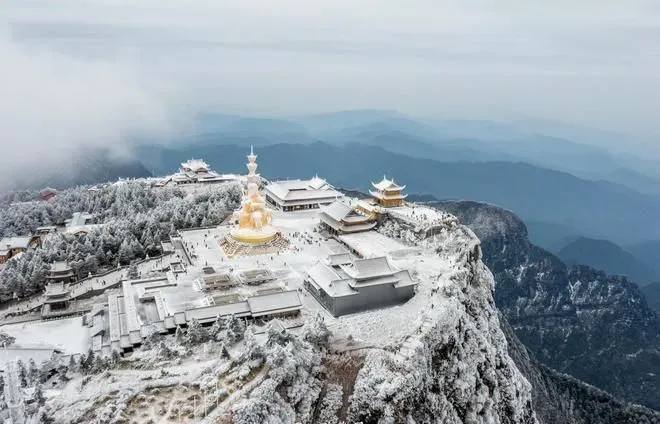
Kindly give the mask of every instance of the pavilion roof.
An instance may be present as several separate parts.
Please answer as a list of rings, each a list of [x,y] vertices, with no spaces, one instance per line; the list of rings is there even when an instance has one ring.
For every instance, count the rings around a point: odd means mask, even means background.
[[[401,190],[405,189],[406,186],[401,186],[395,183],[393,179],[391,180],[386,178],[386,176],[383,176],[383,178],[380,182],[376,183],[371,183],[373,187],[380,191],[387,190]]]
[[[200,159],[191,159],[183,163],[181,163],[181,167],[185,169],[189,169],[195,172],[208,170],[209,169],[209,165],[207,163]]]

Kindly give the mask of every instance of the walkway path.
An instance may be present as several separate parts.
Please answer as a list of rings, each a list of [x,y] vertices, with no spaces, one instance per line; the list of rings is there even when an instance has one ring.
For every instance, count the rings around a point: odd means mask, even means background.
[[[102,276],[83,279],[71,285],[71,297],[76,298],[92,291],[101,291],[119,285],[123,279],[127,279],[127,269],[123,268],[109,273]],[[6,307],[0,307],[0,319],[5,319],[8,314],[19,313],[26,313],[31,310],[40,309],[45,299],[45,295],[41,294]],[[168,265],[168,255],[161,257],[147,260],[137,265],[137,270],[140,275],[154,271]]]

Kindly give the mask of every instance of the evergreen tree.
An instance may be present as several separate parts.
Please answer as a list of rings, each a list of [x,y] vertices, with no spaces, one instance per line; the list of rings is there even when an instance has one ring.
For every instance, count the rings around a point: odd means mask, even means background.
[[[40,384],[37,384],[35,388],[34,394],[34,398],[37,403],[37,405],[42,406],[45,404],[45,398],[43,394],[42,389]]]
[[[184,330],[180,327],[182,326],[177,326],[176,330],[175,331],[175,338],[178,344],[179,343],[181,346],[185,341],[185,335]]]
[[[27,387],[27,374],[25,366],[23,362],[19,359],[17,362],[18,368],[19,380],[22,388],[23,387]]]
[[[187,343],[193,345],[203,343],[209,340],[209,334],[207,330],[199,323],[199,321],[193,318],[187,330],[186,339]]]

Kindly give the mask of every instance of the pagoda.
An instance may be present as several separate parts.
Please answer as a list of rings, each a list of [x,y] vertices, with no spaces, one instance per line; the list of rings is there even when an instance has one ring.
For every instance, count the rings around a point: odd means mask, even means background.
[[[253,153],[252,146],[250,153],[247,157],[248,161],[247,189],[244,194],[240,210],[236,212],[238,227],[231,231],[231,237],[236,241],[249,244],[267,244],[279,235],[279,231],[271,225],[272,221],[272,211],[266,207],[265,201],[258,189],[258,183],[259,175],[255,173],[258,166],[256,162],[257,156]]]
[[[379,183],[371,183],[375,190],[370,190],[370,194],[375,199],[379,206],[386,207],[396,207],[403,206],[404,200],[408,195],[402,193],[406,186],[400,186],[395,183],[393,179],[389,180],[384,175],[383,178]]]

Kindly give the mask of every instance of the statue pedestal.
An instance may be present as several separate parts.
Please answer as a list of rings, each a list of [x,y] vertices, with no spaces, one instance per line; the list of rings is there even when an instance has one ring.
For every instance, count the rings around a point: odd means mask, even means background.
[[[259,229],[253,228],[237,228],[231,231],[231,237],[238,242],[249,244],[265,244],[273,240],[280,233],[277,229],[269,225],[267,225]]]

